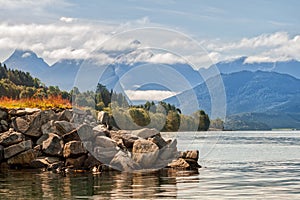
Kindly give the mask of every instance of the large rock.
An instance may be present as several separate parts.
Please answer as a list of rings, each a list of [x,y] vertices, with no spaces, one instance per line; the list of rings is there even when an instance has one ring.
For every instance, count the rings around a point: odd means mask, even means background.
[[[180,151],[180,156],[178,157],[185,159],[191,159],[197,161],[198,161],[199,157],[199,151],[197,150],[187,150],[189,151],[181,152]]]
[[[65,167],[66,166],[70,168],[72,168],[79,169],[84,167],[84,163],[86,159],[86,155],[82,155],[82,156],[75,158],[67,158],[65,163]]]
[[[161,136],[157,134],[158,135],[152,136],[154,137],[147,139],[150,141],[154,143],[161,149],[167,145],[167,143]]]
[[[133,147],[134,142],[139,139],[141,139],[141,138],[136,136],[132,134],[123,134],[121,137],[123,141],[123,143],[127,149],[132,149]]]
[[[57,134],[61,136],[74,130],[75,128],[76,130],[76,126],[73,123],[65,121],[58,121],[54,122],[55,125],[57,130]]]
[[[118,147],[95,147],[94,149],[93,156],[102,163],[107,164],[109,164],[116,154],[118,153],[119,149]]]
[[[14,122],[13,120],[13,125],[14,129],[28,136],[35,137],[40,137],[42,134],[41,128],[43,124],[53,119],[55,119],[55,115],[54,111],[50,110],[46,111],[44,111],[34,112],[34,113],[30,115],[26,115],[19,117],[15,118]]]
[[[52,164],[58,163],[62,161],[58,160],[60,159],[56,157],[37,157],[37,158],[31,161],[30,166],[33,168],[50,168]]]
[[[11,145],[16,144],[24,140],[25,140],[25,136],[21,133],[17,132],[15,132],[8,131],[0,135],[0,145],[2,145],[6,147]]]
[[[196,170],[201,167],[197,162],[197,161],[190,159],[186,159],[180,158],[175,160],[173,160],[170,164],[169,162],[168,167],[174,168],[177,169],[183,169],[192,170]]]
[[[4,148],[4,158],[6,159],[18,154],[24,151],[28,150],[32,148],[32,142],[31,140],[28,140],[21,142],[17,144],[12,145],[8,147]]]
[[[136,141],[135,140],[132,151],[132,156],[133,160],[137,163],[143,168],[147,169],[151,169],[154,168],[155,164],[159,154],[159,150],[158,146],[154,143],[150,141],[144,139],[140,139]]]
[[[10,165],[21,165],[22,167],[27,166],[29,166],[32,161],[36,158],[36,155],[33,149],[30,149],[17,155],[8,159],[7,163]]]
[[[66,121],[70,122],[73,116],[73,114],[72,110],[71,110],[68,109],[64,110],[58,114],[58,120],[61,121]]]
[[[62,156],[63,150],[64,145],[62,139],[58,135],[51,133],[50,132],[49,137],[47,140],[43,141],[42,148],[42,150],[45,154],[53,156]]]
[[[76,129],[74,129],[74,130],[70,132],[63,135],[62,137],[64,142],[66,143],[72,141],[81,141],[81,140],[78,134]]]
[[[136,136],[141,138],[146,139],[153,137],[159,134],[159,133],[160,132],[155,129],[144,128],[142,129],[131,131],[131,135],[132,134]]]
[[[49,138],[49,134],[50,133],[46,134],[41,135],[41,136],[36,142],[37,145],[42,145],[44,141],[48,139]]]
[[[169,167],[177,169],[189,169],[190,167],[189,163],[182,158],[178,158],[180,159],[174,160],[170,163],[168,165]]]
[[[1,144],[0,147],[0,163],[1,163],[3,159],[4,161],[4,148]]]
[[[77,129],[77,132],[79,136],[81,139],[82,140],[89,140],[93,138],[94,134],[94,132],[91,126],[86,124],[84,124],[80,125]]]
[[[57,133],[57,130],[55,125],[54,124],[54,120],[51,120],[41,126],[41,130],[42,134]]]
[[[88,152],[87,157],[84,162],[83,167],[87,169],[90,169],[94,167],[95,166],[97,166],[101,164],[101,162],[94,157],[94,156],[89,153]]]
[[[109,114],[108,113],[104,111],[100,111],[98,114],[97,121],[98,119],[98,123],[108,125],[109,123]]]
[[[177,149],[177,140],[175,139],[173,140],[168,144],[161,149],[160,148],[159,154],[159,158],[161,161],[166,160],[173,160],[178,158],[179,157],[179,153]]]
[[[140,169],[140,168],[137,163],[134,162],[131,158],[129,154],[124,152],[125,151],[119,151],[114,157],[111,161],[110,164],[111,167],[120,171],[124,171],[131,172],[131,171]]]
[[[8,110],[5,108],[0,108],[0,120],[6,120],[8,117]]]
[[[65,158],[74,157],[81,155],[86,153],[86,149],[84,147],[82,142],[78,141],[71,141],[67,143],[64,146],[63,155]]]
[[[117,143],[113,140],[110,138],[103,136],[97,136],[96,138],[95,145],[99,147],[106,148],[115,148],[117,145]]]

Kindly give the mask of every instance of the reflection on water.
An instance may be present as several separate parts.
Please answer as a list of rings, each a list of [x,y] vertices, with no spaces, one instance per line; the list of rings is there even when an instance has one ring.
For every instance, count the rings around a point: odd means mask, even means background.
[[[100,174],[93,174],[89,173],[83,174],[69,174],[65,177],[61,175],[50,172],[39,172],[35,170],[25,170],[21,171],[17,170],[11,170],[3,172],[0,172],[0,199],[72,199],[76,198],[81,199],[87,199],[91,198],[96,199],[115,199],[134,198],[138,199],[145,198],[176,198],[177,194],[177,177],[188,177],[189,182],[191,178],[198,179],[198,171],[179,171],[168,169],[158,171],[152,172],[135,173],[115,172],[104,172]]]

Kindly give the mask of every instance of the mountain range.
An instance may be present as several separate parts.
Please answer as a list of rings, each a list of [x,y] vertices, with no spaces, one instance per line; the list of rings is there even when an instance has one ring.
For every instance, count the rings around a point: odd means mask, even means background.
[[[242,57],[234,60],[220,62],[215,65],[221,73],[224,84],[226,94],[227,114],[227,121],[230,126],[227,128],[240,129],[245,129],[257,126],[260,130],[267,127],[272,128],[300,128],[300,100],[300,62],[295,60],[276,62],[248,63],[246,57]],[[124,57],[119,58],[118,62],[107,65],[105,70],[99,81],[109,88],[114,88],[116,84],[121,81],[126,85],[128,90],[163,90],[175,91],[176,95],[165,100],[170,103],[178,104],[177,99],[184,95],[188,99],[188,95],[191,91],[196,94],[199,105],[210,114],[210,107],[211,109],[209,92],[201,74],[210,74],[214,67],[210,67],[206,69],[202,68],[198,71],[186,64],[182,64],[178,63],[174,64],[162,65],[144,62],[130,62],[133,58]],[[78,71],[84,62],[84,60],[76,59],[62,59],[50,66],[33,52],[29,50],[15,50],[11,56],[3,62],[10,68],[30,72],[33,76],[38,78],[47,85],[56,85],[65,90],[72,89]],[[168,79],[168,74],[171,84],[166,86],[162,80]],[[152,83],[150,82],[142,86],[143,80],[145,83],[145,76],[147,80],[157,80]],[[187,82],[188,87],[183,87],[183,81]],[[237,125],[231,121],[239,121],[241,125]],[[129,54],[125,56],[133,56],[140,52],[133,54]],[[171,78],[177,76],[172,83]],[[211,82],[215,77],[211,77]]]

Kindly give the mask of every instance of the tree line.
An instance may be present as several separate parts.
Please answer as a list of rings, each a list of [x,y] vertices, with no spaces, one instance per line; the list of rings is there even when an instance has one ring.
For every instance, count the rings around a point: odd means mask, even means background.
[[[75,87],[69,92],[60,90],[58,86],[47,86],[41,82],[38,78],[34,78],[27,72],[7,68],[7,66],[0,63],[0,97],[8,97],[13,99],[34,98],[39,98],[41,99],[56,96],[69,100],[74,105],[84,108],[92,109],[96,111],[105,111],[109,113],[115,121],[114,124],[121,127],[119,128],[134,129],[144,127],[156,128],[163,131],[196,131],[194,130],[203,131],[209,130],[210,122],[209,116],[202,110],[197,111],[191,115],[185,115],[181,113],[181,110],[170,104],[165,102],[147,102],[141,105],[130,105],[125,96],[121,93],[117,93],[112,90],[108,90],[105,86],[99,83],[95,90],[87,91],[83,92]]]

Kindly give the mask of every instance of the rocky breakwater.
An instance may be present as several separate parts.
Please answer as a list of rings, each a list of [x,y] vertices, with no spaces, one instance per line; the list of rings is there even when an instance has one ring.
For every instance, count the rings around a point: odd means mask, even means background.
[[[177,149],[177,140],[165,140],[157,130],[145,128],[143,129],[130,131],[124,130],[108,130],[107,125],[109,118],[107,114],[101,111],[96,119],[90,111],[74,110],[60,110],[52,109],[48,110],[30,109],[10,109],[0,108],[0,167],[21,168],[40,168],[57,171],[62,169],[75,170],[118,170],[122,171],[149,170],[164,168],[189,169],[193,170],[200,167],[197,162],[199,157],[199,151],[193,151],[179,152]]]

